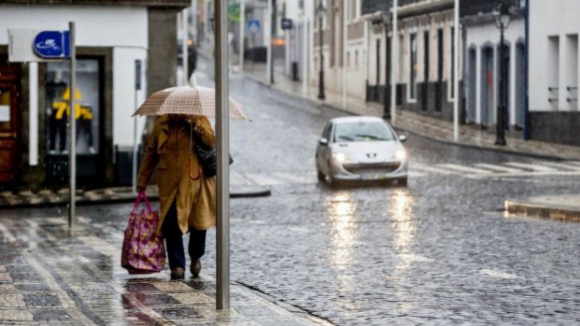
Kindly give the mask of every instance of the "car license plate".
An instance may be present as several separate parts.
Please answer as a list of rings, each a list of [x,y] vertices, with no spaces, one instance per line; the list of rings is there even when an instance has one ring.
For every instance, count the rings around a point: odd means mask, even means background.
[[[382,179],[386,176],[385,175],[384,173],[368,173],[366,174],[362,174],[361,177],[362,180],[377,180]]]

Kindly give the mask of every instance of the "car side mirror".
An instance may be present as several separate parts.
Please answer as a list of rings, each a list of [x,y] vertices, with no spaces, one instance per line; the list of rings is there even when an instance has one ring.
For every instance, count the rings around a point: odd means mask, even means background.
[[[399,138],[400,142],[406,142],[407,140],[407,136],[403,135],[400,135]]]
[[[328,144],[328,139],[324,138],[322,138],[319,140],[319,144],[323,146],[327,146]]]

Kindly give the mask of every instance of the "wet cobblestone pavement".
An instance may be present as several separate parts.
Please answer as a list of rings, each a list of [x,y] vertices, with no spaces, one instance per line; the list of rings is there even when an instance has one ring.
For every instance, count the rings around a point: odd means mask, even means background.
[[[123,222],[119,219],[114,227],[82,218],[71,237],[64,218],[21,218],[15,219],[0,218],[0,325],[209,325],[309,325],[318,323],[297,309],[292,313],[240,285],[232,285],[231,290],[231,309],[227,311],[216,311],[215,299],[216,291],[214,279],[203,275],[198,280],[186,277],[186,281],[169,281],[168,272],[143,276],[130,276],[120,266],[120,256]]]

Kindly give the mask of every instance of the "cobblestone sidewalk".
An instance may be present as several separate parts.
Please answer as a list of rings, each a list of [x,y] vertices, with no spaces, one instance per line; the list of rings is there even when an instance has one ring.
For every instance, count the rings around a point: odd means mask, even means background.
[[[311,317],[296,308],[291,312],[238,284],[231,285],[231,309],[227,311],[215,311],[216,288],[214,279],[203,272],[200,278],[183,281],[169,281],[169,271],[145,276],[130,276],[120,266],[120,255],[124,223],[106,224],[81,218],[72,236],[61,218],[0,218],[0,325],[242,325],[246,326],[265,325],[320,325],[326,322]]]

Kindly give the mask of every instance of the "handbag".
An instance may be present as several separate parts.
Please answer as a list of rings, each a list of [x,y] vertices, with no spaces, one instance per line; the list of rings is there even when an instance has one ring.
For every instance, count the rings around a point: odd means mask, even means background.
[[[162,271],[164,267],[166,256],[163,238],[159,236],[157,231],[159,223],[159,217],[157,211],[152,210],[146,195],[141,192],[137,197],[134,207],[130,214],[128,225],[125,231],[122,248],[121,263],[122,267],[128,270],[129,274],[148,274]],[[144,209],[139,212],[137,211],[142,198],[145,202],[147,210]]]
[[[194,147],[197,156],[199,161],[202,168],[203,173],[205,177],[212,177],[216,175],[217,165],[217,152],[214,146],[209,147],[196,143]],[[231,155],[229,155],[229,162],[230,166],[233,163],[233,159]]]

